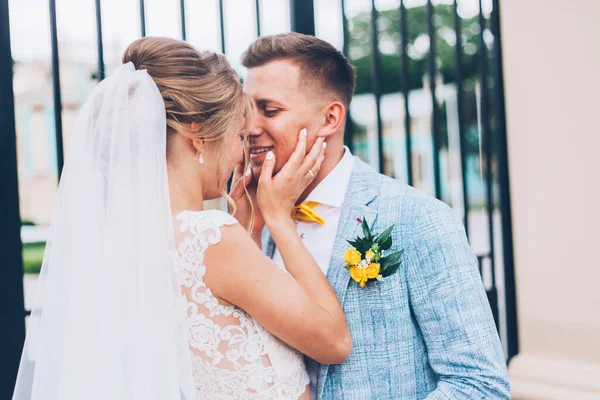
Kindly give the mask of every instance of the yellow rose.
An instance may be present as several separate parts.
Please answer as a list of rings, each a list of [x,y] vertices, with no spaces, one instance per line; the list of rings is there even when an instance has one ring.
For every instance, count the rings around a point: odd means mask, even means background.
[[[375,256],[375,253],[371,250],[370,249],[366,252],[365,257],[367,261],[367,262],[371,262],[371,260],[373,260]]]
[[[347,265],[350,266],[359,264],[361,260],[361,253],[359,252],[354,248],[349,248],[344,254],[344,259]]]
[[[370,279],[376,279],[380,272],[380,265],[377,263],[372,263],[372,264],[365,268],[365,272],[366,276]]]
[[[350,274],[353,280],[360,284],[361,288],[365,287],[367,280],[369,279],[366,273],[366,269],[354,266],[354,267],[350,268]]]

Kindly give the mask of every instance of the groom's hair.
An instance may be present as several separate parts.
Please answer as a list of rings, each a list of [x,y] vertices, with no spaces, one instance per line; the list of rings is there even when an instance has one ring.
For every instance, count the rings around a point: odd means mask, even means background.
[[[345,106],[349,107],[355,88],[356,75],[354,68],[346,57],[332,45],[325,41],[312,36],[296,33],[285,33],[276,35],[259,37],[256,41],[251,44],[242,56],[242,65],[248,68],[252,68],[262,66],[276,60],[289,60],[296,64],[300,69],[303,78],[308,85],[303,82],[303,86],[307,86],[316,91],[326,90],[335,95]]]

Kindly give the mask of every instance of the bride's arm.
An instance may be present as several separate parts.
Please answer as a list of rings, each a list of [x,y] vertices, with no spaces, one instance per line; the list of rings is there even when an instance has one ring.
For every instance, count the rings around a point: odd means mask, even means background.
[[[324,275],[300,239],[292,223],[282,223],[276,232],[271,233],[280,239],[277,245],[292,276],[281,269],[260,251],[250,236],[240,225],[229,226],[222,228],[222,238],[220,243],[209,248],[206,254],[205,263],[207,270],[205,281],[216,296],[245,310],[270,332],[291,346],[319,362],[325,364],[338,364],[344,362],[350,354],[352,345],[343,310],[335,293]]]
[[[334,364],[343,362],[349,355],[352,345],[343,310],[333,289],[297,233],[290,212],[296,200],[312,180],[320,168],[324,153],[323,138],[317,139],[310,152],[306,154],[306,135],[300,134],[296,150],[279,173],[273,178],[274,157],[265,160],[258,186],[257,200],[264,220],[290,274],[281,269],[262,253],[245,230],[240,225],[224,228],[222,242],[218,245],[210,248],[206,255],[207,281],[217,296],[245,310],[276,336],[321,363]],[[310,168],[313,174],[307,173]]]

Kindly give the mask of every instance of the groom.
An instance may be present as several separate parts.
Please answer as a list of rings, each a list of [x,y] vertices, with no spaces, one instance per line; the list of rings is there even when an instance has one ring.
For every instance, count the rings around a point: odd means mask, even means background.
[[[266,151],[275,152],[276,171],[284,165],[295,148],[298,131],[307,127],[309,145],[318,137],[324,137],[328,145],[322,167],[300,200],[310,209],[297,224],[297,230],[336,292],[344,309],[353,342],[353,351],[343,365],[321,365],[307,359],[312,398],[332,400],[412,399],[445,400],[481,399],[506,399],[510,397],[505,360],[476,263],[460,222],[446,205],[408,186],[380,174],[352,155],[343,144],[345,120],[355,87],[355,73],[347,59],[330,44],[312,36],[290,33],[259,38],[243,53],[242,64],[249,69],[243,86],[257,106],[256,124],[250,135],[251,166],[254,176],[259,176]],[[372,280],[363,288],[351,278],[345,267],[344,253],[349,247],[348,241],[362,235],[361,223],[364,219],[375,236],[393,225],[391,253],[404,249],[399,270],[382,281]],[[262,242],[265,253],[283,267],[282,260],[269,235],[264,235]]]

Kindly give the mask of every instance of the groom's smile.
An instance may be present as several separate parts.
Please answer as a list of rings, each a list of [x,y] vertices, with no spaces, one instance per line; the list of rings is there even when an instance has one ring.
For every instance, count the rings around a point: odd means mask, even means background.
[[[257,167],[261,166],[265,159],[267,153],[275,148],[275,146],[253,146],[251,145],[249,149],[250,159],[251,163],[253,167]]]

